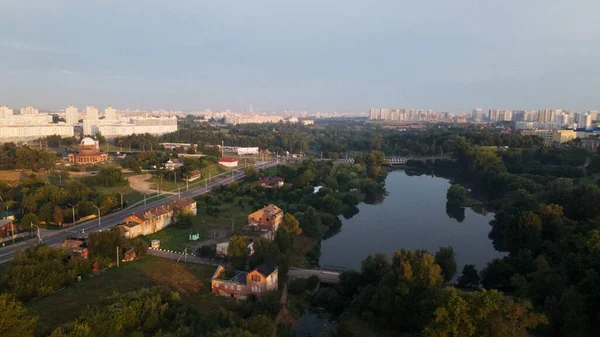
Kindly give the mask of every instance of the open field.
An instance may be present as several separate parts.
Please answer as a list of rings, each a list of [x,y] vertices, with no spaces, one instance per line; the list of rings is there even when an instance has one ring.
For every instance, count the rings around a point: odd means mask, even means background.
[[[104,298],[114,293],[123,293],[139,289],[144,287],[163,286],[181,293],[182,301],[195,305],[202,314],[211,314],[217,312],[228,300],[222,297],[215,296],[210,293],[210,278],[214,272],[214,268],[193,264],[185,264],[170,260],[148,256],[136,261],[128,263],[123,263],[120,267],[108,269],[104,274],[90,278],[86,277],[82,282],[61,290],[49,296],[25,303],[32,314],[39,316],[37,336],[47,336],[60,324],[76,319],[83,309],[99,303]]]
[[[178,252],[182,252],[187,244],[189,247],[197,241],[189,241],[189,235],[192,233],[199,233],[200,235],[199,241],[206,239],[205,229],[189,229],[183,229],[172,226],[169,227],[151,235],[140,237],[144,240],[149,244],[153,240],[160,240],[160,247],[161,249],[177,251]]]

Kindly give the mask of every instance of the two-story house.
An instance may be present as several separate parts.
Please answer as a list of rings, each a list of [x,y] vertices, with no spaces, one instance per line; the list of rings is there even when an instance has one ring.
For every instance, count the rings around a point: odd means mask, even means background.
[[[255,227],[263,231],[271,231],[276,232],[283,219],[283,211],[278,207],[272,204],[271,204],[255,212],[248,215],[248,226]]]
[[[278,268],[274,265],[269,263],[265,263],[250,272],[231,270],[219,265],[211,279],[211,285],[212,293],[222,296],[232,297],[238,299],[245,299],[251,295],[260,296],[269,291],[273,291],[278,289]]]

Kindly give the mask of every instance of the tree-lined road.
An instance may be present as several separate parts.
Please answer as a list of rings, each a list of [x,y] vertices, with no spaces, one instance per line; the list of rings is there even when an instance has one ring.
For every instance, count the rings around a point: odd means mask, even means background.
[[[153,202],[148,202],[145,206],[141,205],[102,216],[100,223],[97,219],[89,220],[65,229],[55,231],[50,235],[42,238],[43,243],[47,245],[56,245],[62,243],[68,236],[86,236],[91,232],[95,232],[115,226],[121,223],[125,217],[135,212],[139,212],[149,208],[170,203],[171,201],[186,197],[194,197],[206,193],[216,186],[225,185],[241,179],[245,176],[243,172],[236,172],[231,176],[227,175],[223,178],[217,179],[207,184],[187,190]],[[16,252],[38,243],[38,240],[32,239],[5,247],[0,248],[0,264],[10,261]],[[265,169],[277,165],[277,162],[262,162],[253,166],[257,169]]]

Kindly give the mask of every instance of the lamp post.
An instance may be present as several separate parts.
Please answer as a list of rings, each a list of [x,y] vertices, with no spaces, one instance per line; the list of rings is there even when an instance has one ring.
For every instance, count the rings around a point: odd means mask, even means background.
[[[97,209],[98,211],[98,221],[99,231],[101,231],[101,216],[100,207],[94,205],[93,207]]]
[[[121,191],[116,191],[120,194],[121,200],[120,198],[121,204],[121,210],[123,210],[123,195]]]
[[[68,206],[71,206],[72,210],[72,214],[73,224],[75,224],[75,216],[74,205],[73,205],[69,203],[68,202]]]
[[[32,229],[34,226],[37,227],[38,237],[38,243],[41,244],[42,242],[40,231],[40,227],[37,225],[36,225],[31,222],[30,224]]]

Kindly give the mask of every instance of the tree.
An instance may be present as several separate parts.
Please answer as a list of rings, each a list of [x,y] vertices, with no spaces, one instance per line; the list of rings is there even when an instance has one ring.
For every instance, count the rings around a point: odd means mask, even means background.
[[[369,284],[375,285],[380,282],[384,275],[388,272],[390,268],[390,264],[386,254],[377,254],[374,256],[368,256],[361,264],[361,274],[366,283]]]
[[[547,322],[546,316],[532,312],[530,303],[525,301],[514,301],[506,297],[501,293],[495,290],[486,290],[478,291],[466,296],[460,296],[458,290],[448,288],[440,306],[435,310],[434,317],[425,328],[422,334],[426,337],[459,337],[484,336],[491,337],[528,336],[527,329],[531,329]]]
[[[40,222],[38,216],[32,213],[26,213],[21,219],[21,227],[24,229],[32,229],[31,224],[38,226],[39,226]]]
[[[309,237],[317,239],[322,237],[324,233],[324,229],[321,222],[319,215],[316,210],[312,207],[308,207],[305,212],[301,213],[300,220],[300,226],[303,233]]]
[[[148,244],[142,239],[138,238],[133,241],[133,247],[135,251],[137,258],[142,257],[147,255],[148,248]]]
[[[274,321],[269,317],[265,315],[257,315],[251,317],[247,319],[243,323],[244,328],[257,336],[266,337],[270,337],[274,331],[275,325]]]
[[[0,336],[7,337],[23,337],[34,336],[35,326],[38,318],[30,315],[24,305],[13,296],[15,295],[7,294],[0,294]]]
[[[190,228],[192,227],[193,221],[193,214],[189,212],[187,212],[179,211],[176,215],[176,219],[174,225],[174,226],[185,229]]]
[[[474,264],[466,264],[463,269],[461,275],[458,279],[458,285],[461,287],[467,287],[476,288],[479,284],[481,279]]]
[[[446,297],[444,300],[444,304],[436,309],[434,314],[434,318],[425,328],[423,332],[423,337],[465,337],[474,336],[476,329],[470,311],[471,310],[470,303],[460,296],[457,290],[453,288],[446,288]]]
[[[48,223],[52,222],[54,217],[53,213],[54,211],[54,206],[51,202],[47,202],[43,204],[38,213],[39,215],[40,220],[45,222]]]
[[[227,253],[228,259],[233,268],[237,269],[241,269],[245,267],[246,261],[247,253],[247,247],[248,245],[245,238],[243,236],[236,235],[232,236],[229,244]]]
[[[300,227],[299,222],[292,214],[288,213],[287,212],[284,216],[282,223],[283,224],[283,228],[289,232],[299,235],[302,234],[302,230]]]
[[[453,247],[440,247],[438,252],[435,255],[435,263],[441,267],[444,277],[445,282],[449,282],[456,275],[457,269],[454,250],[453,251]]]
[[[56,205],[55,204],[53,218],[55,224],[59,226],[61,226],[63,222],[64,218],[62,207],[61,209],[60,206]]]
[[[449,187],[449,188],[447,192],[447,202],[451,204],[460,205],[464,204],[467,199],[468,195],[468,192],[466,188],[459,184],[454,184]]]

